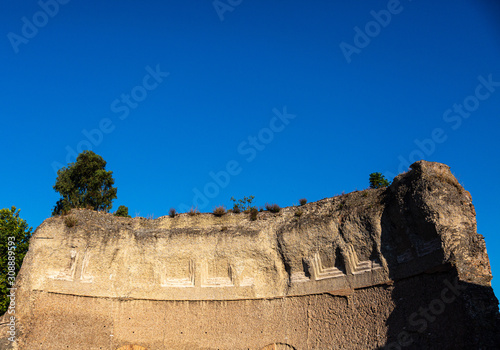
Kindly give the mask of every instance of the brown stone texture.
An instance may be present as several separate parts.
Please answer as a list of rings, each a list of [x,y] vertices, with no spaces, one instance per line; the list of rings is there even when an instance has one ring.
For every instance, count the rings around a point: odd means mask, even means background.
[[[141,218],[120,218],[87,210],[74,210],[69,214],[77,219],[77,226],[66,228],[64,217],[48,218],[36,231],[16,283],[16,342],[8,340],[8,314],[1,321],[0,349],[72,349],[143,350],[186,349],[277,349],[500,349],[498,301],[491,288],[491,271],[483,237],[476,232],[475,212],[470,194],[461,187],[446,165],[421,161],[412,165],[411,170],[398,176],[389,188],[359,191],[296,207],[284,208],[278,213],[261,212],[254,222],[245,212],[216,217],[211,214],[181,215],[153,220]]]

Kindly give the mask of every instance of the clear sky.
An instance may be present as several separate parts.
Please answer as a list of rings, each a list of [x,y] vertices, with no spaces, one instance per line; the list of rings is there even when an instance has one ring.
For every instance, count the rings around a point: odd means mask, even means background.
[[[485,237],[492,267],[494,289],[500,290],[500,241],[497,221],[500,208],[499,156],[500,104],[500,4],[495,0],[305,1],[220,0],[192,1],[130,1],[7,0],[0,2],[0,104],[1,132],[0,208],[15,206],[33,228],[49,216],[58,196],[53,190],[57,169],[73,161],[80,150],[91,149],[105,159],[114,175],[119,194],[112,210],[123,204],[129,207],[130,215],[162,217],[172,206],[181,211],[197,204],[201,211],[210,211],[217,205],[231,206],[230,198],[254,195],[257,206],[275,202],[284,207],[298,203],[299,197],[312,201],[368,187],[368,173],[379,171],[389,178],[407,169],[409,164],[418,159],[447,163],[462,185],[471,193],[477,214],[478,232]]]

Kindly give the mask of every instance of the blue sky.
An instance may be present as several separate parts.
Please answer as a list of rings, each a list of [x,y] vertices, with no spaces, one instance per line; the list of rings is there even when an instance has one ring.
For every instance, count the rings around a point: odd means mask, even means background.
[[[108,161],[108,169],[113,171],[119,195],[113,206],[127,205],[132,216],[164,216],[172,206],[180,210],[197,203],[202,211],[210,211],[217,205],[231,206],[230,198],[254,195],[257,206],[271,201],[286,207],[304,197],[312,201],[368,187],[368,174],[377,170],[391,178],[419,158],[446,163],[471,195],[477,212],[478,232],[485,236],[494,277],[494,289],[500,289],[500,241],[496,221],[500,207],[499,157],[500,103],[500,4],[496,1],[331,1],[291,1],[283,2],[226,0],[216,1],[129,1],[8,0],[0,2],[0,78],[0,105],[2,157],[0,207],[21,207],[21,215],[34,228],[49,216],[58,196],[52,189],[56,177],[55,169],[68,163],[81,149],[91,149]]]

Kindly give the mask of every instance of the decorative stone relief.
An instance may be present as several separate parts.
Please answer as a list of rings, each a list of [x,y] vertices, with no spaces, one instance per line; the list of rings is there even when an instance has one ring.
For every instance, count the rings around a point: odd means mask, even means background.
[[[194,287],[195,285],[195,265],[194,261],[190,259],[187,266],[186,277],[176,277],[178,278],[170,277],[166,277],[162,279],[161,284],[162,287],[179,287],[177,288]]]

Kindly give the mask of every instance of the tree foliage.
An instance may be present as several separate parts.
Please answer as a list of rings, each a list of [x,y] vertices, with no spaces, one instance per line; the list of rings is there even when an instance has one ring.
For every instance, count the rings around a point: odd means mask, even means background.
[[[370,188],[377,188],[386,187],[390,185],[390,182],[379,172],[374,172],[369,175],[369,178]]]
[[[106,161],[100,156],[91,151],[85,151],[79,154],[75,163],[71,163],[67,166],[59,170],[55,185],[53,187],[61,196],[54,208],[53,215],[57,215],[65,212],[72,208],[91,208],[98,211],[101,210],[107,212],[111,209],[113,199],[116,199],[117,189],[113,187],[114,181],[111,171],[105,171]]]
[[[24,257],[28,250],[29,240],[32,234],[32,229],[24,220],[19,217],[20,210],[13,207],[10,209],[1,209],[0,212],[0,315],[6,311],[10,302],[8,296],[10,293],[8,289],[13,287],[15,281],[15,277],[19,271]]]
[[[246,196],[242,199],[237,200],[233,197],[232,196],[230,200],[234,202],[233,211],[233,212],[238,213],[242,211],[249,211],[251,207],[252,200],[256,197],[252,196],[246,197],[248,196]]]

